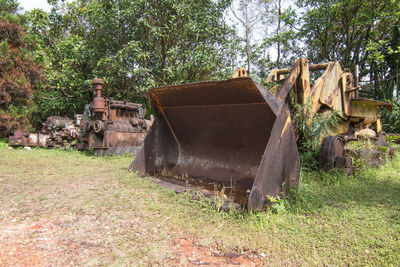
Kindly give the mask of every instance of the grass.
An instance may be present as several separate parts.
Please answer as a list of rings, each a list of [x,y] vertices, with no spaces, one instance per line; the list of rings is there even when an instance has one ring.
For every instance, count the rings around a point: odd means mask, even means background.
[[[8,150],[5,144],[0,143],[0,226],[0,232],[20,225],[49,224],[55,229],[37,233],[37,239],[45,238],[62,243],[60,253],[54,252],[56,256],[48,259],[50,265],[63,265],[72,262],[79,265],[107,265],[166,264],[175,255],[171,245],[177,238],[192,238],[199,246],[214,247],[226,252],[237,251],[264,255],[265,265],[400,265],[400,157],[377,169],[365,169],[357,173],[354,177],[346,178],[339,172],[324,174],[302,170],[300,190],[286,199],[278,201],[279,208],[257,213],[219,211],[202,199],[193,200],[188,194],[177,195],[152,183],[149,178],[139,178],[127,171],[132,158],[128,156],[102,158],[72,151],[35,149],[28,151],[21,149]],[[76,244],[80,248],[75,254],[71,252],[70,244]],[[16,240],[24,233],[13,234]],[[38,240],[32,243],[38,245]]]

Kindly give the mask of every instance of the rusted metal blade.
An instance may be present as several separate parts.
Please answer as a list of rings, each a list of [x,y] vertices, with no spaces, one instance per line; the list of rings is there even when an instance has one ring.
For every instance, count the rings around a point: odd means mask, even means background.
[[[266,148],[272,138],[271,134],[276,126],[278,115],[280,120],[286,120],[280,115],[284,107],[281,101],[255,82],[250,78],[237,78],[232,80],[204,82],[150,89],[150,95],[154,109],[157,113],[156,119],[144,142],[143,146],[136,159],[131,166],[140,172],[150,174],[176,175],[193,178],[208,179],[229,186],[234,185],[244,192],[252,190],[256,176],[265,179],[268,174],[268,170],[260,172],[259,167],[265,155]],[[274,175],[270,180],[277,181],[270,192],[279,192],[285,179],[285,170]],[[280,136],[282,127],[274,132],[279,136],[273,139],[287,141]],[[262,192],[271,184],[262,184],[258,191]],[[289,151],[298,156],[296,145],[294,151]],[[277,151],[269,151],[272,158]],[[265,196],[257,199],[261,202],[265,200]],[[288,112],[284,113],[289,116]]]

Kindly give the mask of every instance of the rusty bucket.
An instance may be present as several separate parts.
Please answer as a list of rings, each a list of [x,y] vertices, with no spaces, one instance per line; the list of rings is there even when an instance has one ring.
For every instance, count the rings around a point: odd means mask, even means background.
[[[223,81],[209,81],[180,85],[154,88],[150,90],[150,97],[156,114],[156,118],[139,151],[136,158],[131,165],[131,169],[135,170],[141,174],[156,175],[163,175],[167,174],[194,179],[206,179],[225,185],[234,184],[242,190],[248,193],[246,202],[249,208],[254,210],[264,208],[267,196],[278,196],[283,190],[287,192],[292,187],[297,185],[299,180],[300,162],[295,136],[292,126],[288,106],[255,82],[250,78],[236,78]]]

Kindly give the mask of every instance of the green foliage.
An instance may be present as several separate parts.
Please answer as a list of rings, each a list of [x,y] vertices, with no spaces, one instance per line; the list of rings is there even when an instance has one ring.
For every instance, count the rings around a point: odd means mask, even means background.
[[[0,150],[3,150],[7,148],[8,146],[8,139],[6,138],[0,138]]]
[[[400,133],[400,104],[396,101],[392,101],[391,104],[393,105],[393,109],[391,112],[384,108],[382,108],[380,112],[383,130],[387,133]]]
[[[266,210],[271,212],[274,214],[282,213],[286,212],[286,207],[288,204],[287,200],[284,199],[279,196],[275,197],[270,197],[272,196],[266,195],[267,199]]]
[[[0,17],[11,22],[18,23],[22,22],[21,21],[19,16],[15,16],[15,15],[20,9],[18,2],[14,0],[0,0]]]
[[[328,172],[321,172],[321,179],[324,184],[331,185],[339,184],[346,180],[347,178],[347,177],[344,170],[342,169],[333,169]]]
[[[296,58],[302,54],[303,49],[299,47],[297,25],[297,11],[291,6],[287,6],[283,0],[259,0],[261,8],[258,8],[261,14],[259,14],[262,24],[261,28],[263,29],[261,36],[264,38],[257,44],[255,44],[255,50],[252,57],[252,62],[257,68],[256,72],[262,81],[266,79],[270,71],[273,69],[291,66]],[[279,10],[279,4],[281,7]]]
[[[400,2],[395,0],[383,1],[343,0],[338,1],[326,0],[299,0],[296,5],[306,11],[297,22],[301,26],[299,34],[304,45],[306,55],[311,62],[318,62],[338,60],[343,66],[354,70],[354,65],[359,64],[361,72],[360,76],[362,88],[361,93],[365,96],[377,99],[392,99],[395,88],[399,88],[398,79],[399,71],[400,33],[399,29],[400,17]]]
[[[298,140],[297,142],[302,162],[302,168],[313,170],[317,169],[318,165],[317,158],[319,154],[320,144],[323,138],[334,133],[334,130],[343,119],[343,115],[339,112],[334,110],[322,113],[317,113],[313,114],[311,111],[311,103],[307,102],[305,105],[295,104],[292,111],[292,115],[295,125],[295,129]]]
[[[206,212],[213,214],[220,214],[224,216],[229,214],[233,214],[240,217],[245,212],[243,208],[239,208],[232,203],[227,200],[223,195],[224,194],[223,190],[212,196],[204,196],[200,191],[192,190],[187,190],[184,194],[185,198],[192,203],[193,203],[199,208]]]
[[[281,23],[281,27],[278,31],[274,31],[274,33],[267,37],[263,41],[262,46],[271,47],[275,47],[279,44],[280,51],[281,55],[280,61],[278,66],[278,62],[274,62],[274,68],[280,68],[285,65],[292,65],[299,52],[298,41],[297,43],[298,33],[295,27],[298,19],[297,12],[290,6],[282,11],[280,17]],[[276,13],[276,10],[272,11]]]
[[[231,75],[231,63],[237,47],[231,42],[235,38],[233,30],[226,25],[223,18],[224,12],[229,5],[229,1],[213,1],[209,0],[195,1],[181,1],[175,0],[153,1],[142,0],[136,1],[121,0],[113,1],[86,1],[80,0],[67,3],[52,1],[52,9],[49,14],[36,10],[29,13],[30,31],[38,37],[43,48],[43,57],[47,62],[47,83],[43,90],[37,94],[35,100],[43,117],[51,114],[70,115],[74,112],[81,112],[84,104],[90,101],[92,97],[91,80],[95,77],[103,77],[105,84],[103,92],[105,96],[148,104],[147,91],[150,87],[209,79],[227,77]]]
[[[386,135],[385,137],[388,144],[393,145],[393,144],[400,143],[399,140],[400,142],[400,136],[396,135]]]
[[[36,61],[35,54],[36,50],[34,41],[24,31],[24,17],[16,12],[19,10],[17,1],[9,0],[2,0],[0,3],[0,136],[6,136],[17,129],[27,130],[30,126],[29,119],[30,111],[32,108],[32,102],[31,100],[33,92],[39,88],[42,79],[40,62]]]

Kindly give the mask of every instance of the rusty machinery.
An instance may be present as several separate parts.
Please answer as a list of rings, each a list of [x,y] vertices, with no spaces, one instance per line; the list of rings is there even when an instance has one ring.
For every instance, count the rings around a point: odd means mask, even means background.
[[[13,136],[9,136],[9,146],[32,146],[51,147],[74,146],[81,150],[88,149],[94,149],[95,153],[101,155],[129,153],[134,153],[136,149],[143,141],[153,120],[145,120],[145,108],[140,104],[124,101],[120,101],[109,98],[102,97],[101,93],[103,82],[101,79],[94,78],[92,82],[94,86],[95,96],[92,102],[85,106],[84,114],[75,114],[74,121],[68,118],[55,116],[49,117],[43,125],[43,129],[39,132],[24,132],[16,131]]]
[[[390,104],[357,97],[358,86],[350,72],[342,70],[338,62],[330,62],[325,64],[309,65],[307,59],[297,59],[293,67],[288,69],[273,70],[266,81],[276,81],[282,84],[279,90],[275,95],[250,78],[246,77],[246,73],[240,69],[235,72],[234,79],[219,81],[209,81],[154,88],[149,91],[152,106],[156,114],[156,119],[130,168],[141,174],[156,175],[160,177],[181,177],[194,182],[205,179],[246,193],[246,204],[251,209],[263,209],[268,196],[276,197],[285,189],[286,193],[299,182],[300,162],[295,133],[290,114],[290,106],[286,101],[292,90],[296,103],[303,104],[310,100],[313,113],[336,110],[343,112],[345,118],[341,126],[335,130],[337,134],[353,135],[355,131],[370,127],[379,133],[381,129],[378,113],[379,107],[383,106],[391,109]],[[344,166],[349,163],[347,158],[343,156],[343,137],[333,136],[324,140],[321,159],[327,164],[337,164],[341,161]],[[309,71],[323,70],[324,74],[310,87]],[[234,198],[244,196],[238,193]]]
[[[77,138],[79,134],[78,124],[74,123],[71,119],[64,117],[56,116],[52,116],[47,118],[43,125],[42,131],[36,132],[26,132],[18,131],[14,132],[14,135],[9,137],[9,146],[23,146],[46,147],[55,147],[72,146],[76,144]]]
[[[38,132],[28,132],[18,131],[19,130],[15,131],[13,135],[8,137],[8,144],[10,147],[27,146],[32,147],[30,146],[37,147],[47,147],[47,142],[49,135],[50,134]]]
[[[78,149],[84,149],[93,148],[96,154],[113,154],[130,153],[135,152],[137,146],[139,146],[143,141],[151,124],[152,120],[146,120],[145,115],[146,109],[140,104],[124,101],[115,100],[111,98],[106,98],[101,96],[103,80],[95,78],[92,82],[94,86],[95,96],[92,103],[86,105],[80,129],[81,134],[79,138]]]
[[[309,65],[307,59],[304,58],[296,60],[293,68],[287,69],[278,69],[271,72],[266,82],[274,81],[283,84],[277,94],[283,101],[289,96],[288,92],[293,91],[293,102],[303,105],[307,105],[308,120],[311,120],[313,115],[317,113],[328,114],[333,111],[339,112],[343,115],[343,119],[333,130],[333,136],[327,136],[322,141],[319,158],[320,168],[326,171],[335,167],[344,168],[349,175],[352,172],[353,166],[351,157],[347,156],[344,149],[347,142],[352,141],[358,141],[361,136],[375,141],[379,147],[387,145],[384,139],[379,113],[380,107],[384,107],[391,111],[393,106],[388,103],[359,97],[358,70],[358,65],[355,69],[355,78],[350,71],[346,69],[342,70],[339,62],[330,62],[322,64]],[[379,151],[369,151],[371,155],[367,155],[366,159],[370,165],[376,165],[381,162],[384,162],[379,155]],[[310,72],[323,71],[323,73],[314,83],[312,88],[310,84]],[[388,147],[391,155],[393,152],[392,148]]]
[[[76,144],[79,133],[79,128],[78,130],[79,123],[79,119],[78,121],[74,121],[68,118],[56,116],[52,116],[48,118],[44,124],[43,131],[49,133],[49,137],[47,140],[47,146],[51,147],[72,146]]]

